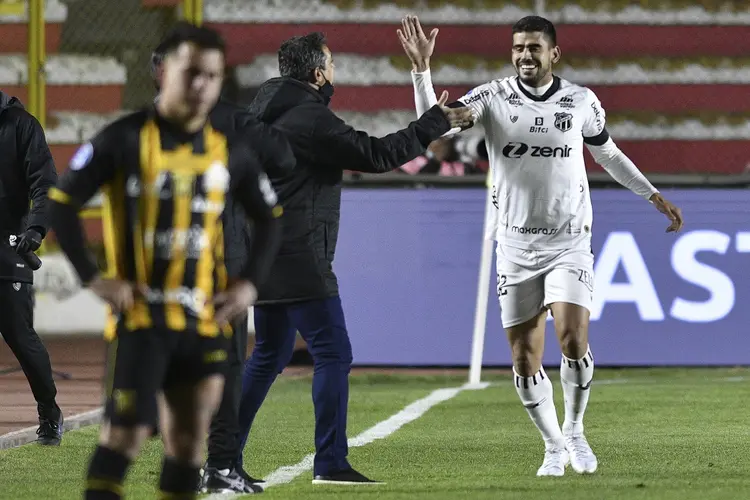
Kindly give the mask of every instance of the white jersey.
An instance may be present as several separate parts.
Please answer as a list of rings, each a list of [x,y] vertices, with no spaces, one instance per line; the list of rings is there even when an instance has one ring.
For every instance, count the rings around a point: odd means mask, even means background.
[[[477,121],[484,126],[490,164],[494,206],[498,209],[493,222],[494,238],[503,245],[528,249],[565,249],[590,245],[593,216],[583,150],[585,137],[588,144],[602,145],[609,139],[605,129],[605,113],[593,91],[556,77],[548,91],[543,96],[535,96],[520,85],[516,76],[493,81],[475,88],[458,100],[472,109]]]

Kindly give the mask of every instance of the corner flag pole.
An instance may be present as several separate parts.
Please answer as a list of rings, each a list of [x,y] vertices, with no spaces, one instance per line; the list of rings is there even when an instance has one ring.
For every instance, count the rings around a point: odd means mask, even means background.
[[[487,186],[483,230],[476,304],[471,357],[469,379],[469,384],[479,384],[481,380],[481,372],[483,360],[483,354],[485,339],[487,312],[489,293],[490,277],[492,268],[491,263],[494,241],[487,238],[490,221],[491,212],[494,208],[492,202],[491,173],[488,173],[486,182]]]

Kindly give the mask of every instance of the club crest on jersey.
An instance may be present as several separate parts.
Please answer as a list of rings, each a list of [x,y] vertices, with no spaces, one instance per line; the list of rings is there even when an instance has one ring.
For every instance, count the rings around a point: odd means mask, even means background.
[[[572,123],[573,115],[565,112],[555,113],[554,127],[563,132],[568,132],[572,127]]]
[[[567,109],[571,109],[575,107],[574,99],[570,96],[564,96],[556,103],[562,108]]]
[[[511,123],[516,123],[519,117],[517,116],[511,116],[510,119]]]

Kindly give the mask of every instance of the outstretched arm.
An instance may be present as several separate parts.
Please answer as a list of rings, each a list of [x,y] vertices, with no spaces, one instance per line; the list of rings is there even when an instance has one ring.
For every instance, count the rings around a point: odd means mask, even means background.
[[[439,30],[436,28],[431,31],[429,37],[426,36],[417,17],[413,16],[408,16],[402,19],[402,29],[397,30],[398,36],[404,50],[412,63],[412,76],[417,116],[419,117],[438,101],[431,79],[430,62]],[[464,97],[446,106],[450,108],[469,107],[472,113],[473,122],[465,127],[454,127],[444,135],[451,135],[471,127],[483,117],[485,108],[491,97],[490,92],[482,92],[480,87],[471,91]],[[441,97],[446,96],[445,90]]]
[[[663,197],[658,191],[639,170],[633,162],[621,151],[610,137],[605,125],[605,112],[598,99],[593,92],[589,91],[590,107],[591,112],[584,123],[583,131],[584,141],[596,162],[603,167],[613,179],[636,194],[650,201],[662,213],[666,215],[671,222],[666,232],[679,231],[683,225],[681,210]]]
[[[373,137],[365,132],[356,130],[328,110],[322,113],[316,113],[314,127],[314,151],[319,163],[336,168],[373,173],[384,173],[395,169],[423,153],[431,142],[438,138],[451,128],[468,124],[471,118],[469,110],[464,108],[452,109],[442,106],[448,97],[444,95],[443,99],[404,129],[387,135],[381,138]]]
[[[680,230],[683,225],[681,210],[663,197],[659,192],[639,170],[636,166],[617,146],[611,138],[607,138],[606,143],[599,145],[586,144],[596,162],[603,167],[614,180],[634,193],[650,201],[661,213],[665,214],[671,223],[666,232],[672,232]]]

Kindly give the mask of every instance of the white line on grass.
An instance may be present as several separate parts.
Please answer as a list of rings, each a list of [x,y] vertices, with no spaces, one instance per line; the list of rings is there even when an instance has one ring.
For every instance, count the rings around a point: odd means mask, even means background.
[[[631,381],[627,379],[606,379],[598,380],[594,378],[592,385],[608,385],[623,384],[627,384],[631,383]]]
[[[0,450],[19,447],[34,442],[37,438],[36,433],[38,426],[32,426],[0,436]],[[102,407],[97,409],[82,413],[73,415],[65,418],[63,427],[65,431],[69,431],[96,424],[101,422],[103,411]]]
[[[355,437],[348,440],[348,444],[351,448],[364,446],[377,440],[385,438],[393,434],[403,426],[423,416],[431,407],[448,400],[465,390],[477,390],[487,388],[490,383],[481,383],[477,384],[467,384],[461,387],[437,389],[424,398],[415,401],[387,419],[378,423]],[[313,467],[314,454],[309,454],[298,463],[293,465],[281,467],[266,477],[264,488],[290,483],[299,476]],[[203,500],[219,500],[244,496],[240,494],[213,494],[203,498]]]

